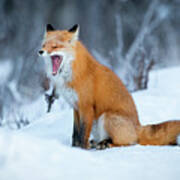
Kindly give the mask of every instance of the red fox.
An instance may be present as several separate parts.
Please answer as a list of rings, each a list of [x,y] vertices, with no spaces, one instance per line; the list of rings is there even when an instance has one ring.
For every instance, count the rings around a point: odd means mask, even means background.
[[[160,124],[154,125],[141,126],[138,117],[137,110],[131,95],[118,77],[108,68],[98,63],[85,47],[78,39],[79,33],[79,25],[74,25],[70,30],[55,30],[51,25],[47,25],[44,41],[43,40],[42,49],[38,52],[44,58],[47,75],[54,87],[56,96],[62,95],[73,108],[74,110],[74,125],[72,141],[72,145],[81,147],[87,149],[94,146],[98,149],[103,149],[107,147],[111,147],[132,145],[138,143],[142,145],[169,145],[177,143],[177,137],[180,132],[180,121],[165,122]],[[89,141],[91,131],[94,137],[94,141]]]

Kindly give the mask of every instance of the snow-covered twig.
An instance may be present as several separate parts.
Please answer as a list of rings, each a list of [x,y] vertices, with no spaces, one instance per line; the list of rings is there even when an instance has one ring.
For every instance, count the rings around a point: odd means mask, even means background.
[[[158,6],[159,2],[158,0],[153,0],[148,9],[146,14],[145,15],[142,25],[138,34],[134,41],[130,47],[125,57],[126,62],[127,62],[131,61],[135,54],[139,46],[143,41],[146,35],[147,34],[151,32],[149,31],[153,29],[150,28],[150,23],[154,14],[155,11]],[[153,24],[152,22],[151,24]]]
[[[123,30],[122,25],[121,16],[120,14],[116,14],[115,17],[116,27],[116,31],[117,43],[116,54],[120,57],[122,57],[123,45],[124,47],[123,41],[124,43],[123,38]]]

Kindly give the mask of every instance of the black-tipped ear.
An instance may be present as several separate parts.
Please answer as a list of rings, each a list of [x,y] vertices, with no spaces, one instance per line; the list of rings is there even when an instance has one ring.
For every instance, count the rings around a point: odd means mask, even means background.
[[[77,25],[76,23],[75,25],[67,31],[72,32],[76,32],[76,31],[79,27],[78,23]]]
[[[46,26],[46,30],[47,32],[50,31],[54,31],[55,30],[51,24],[47,24]]]

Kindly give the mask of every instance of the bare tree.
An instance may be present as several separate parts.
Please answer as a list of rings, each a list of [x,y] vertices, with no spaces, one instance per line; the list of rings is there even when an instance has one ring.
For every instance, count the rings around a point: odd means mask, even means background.
[[[123,66],[122,71],[118,73],[121,77],[129,90],[131,91],[135,91],[141,89],[147,88],[148,76],[149,72],[152,67],[154,63],[153,58],[154,60],[153,53],[150,53],[148,57],[144,46],[145,46],[144,41],[147,37],[167,16],[167,14],[163,14],[157,13],[159,8],[161,7],[161,3],[157,0],[156,1],[152,1],[144,17],[142,24],[138,33],[136,37],[127,52],[125,56],[124,55]],[[121,53],[122,47],[121,43],[119,48]],[[123,57],[122,55],[119,57]]]
[[[25,100],[35,101],[43,91],[42,86],[45,76],[43,70],[43,61],[37,57],[37,51],[40,46],[43,35],[44,28],[46,23],[51,23],[59,29],[66,29],[70,27],[75,23],[79,23],[81,27],[80,39],[101,63],[112,69],[123,81],[129,90],[133,91],[146,88],[148,79],[148,73],[154,62],[156,67],[160,67],[160,63],[166,66],[167,62],[164,57],[167,55],[172,58],[171,63],[175,59],[173,56],[176,48],[177,57],[180,56],[179,50],[180,38],[178,29],[180,28],[179,21],[180,14],[179,7],[180,4],[178,0],[141,0],[137,1],[127,0],[99,1],[93,0],[89,1],[73,0],[55,0],[46,2],[34,0],[25,0],[21,1],[13,0],[0,0],[0,18],[1,22],[0,33],[0,61],[11,61],[13,70],[0,88],[0,117],[4,108],[10,109],[9,104],[19,107],[20,104],[28,102]],[[17,100],[16,96],[18,92],[21,97]],[[11,84],[14,84],[14,89],[10,89]],[[2,90],[10,87],[9,90]],[[3,97],[10,97],[5,99]]]

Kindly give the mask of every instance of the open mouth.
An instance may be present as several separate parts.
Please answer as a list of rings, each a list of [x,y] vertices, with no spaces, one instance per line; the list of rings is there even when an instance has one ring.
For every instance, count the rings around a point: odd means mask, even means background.
[[[53,55],[52,57],[51,55],[52,65],[52,69],[53,67],[52,72],[52,73],[54,77],[57,73],[60,66],[62,62],[62,58],[63,60],[62,56],[57,55]]]

